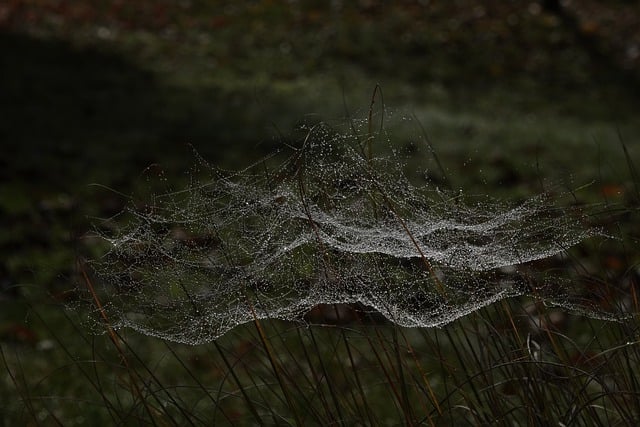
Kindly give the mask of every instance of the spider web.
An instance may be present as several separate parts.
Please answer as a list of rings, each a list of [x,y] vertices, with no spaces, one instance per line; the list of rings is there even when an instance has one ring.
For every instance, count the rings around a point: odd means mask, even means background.
[[[232,174],[211,168],[212,178],[194,182],[182,191],[159,195],[147,209],[127,209],[128,220],[115,233],[101,235],[110,245],[106,254],[92,263],[100,284],[104,309],[114,328],[131,328],[142,333],[182,343],[196,344],[213,341],[236,326],[257,319],[274,318],[299,321],[311,309],[320,304],[359,303],[378,312],[391,321],[406,327],[430,327],[443,325],[497,301],[514,296],[529,295],[553,304],[607,318],[572,289],[572,282],[535,273],[526,268],[509,268],[556,255],[596,233],[582,225],[580,217],[553,206],[547,196],[541,195],[510,209],[495,201],[465,205],[456,198],[448,198],[428,185],[418,186],[411,184],[394,158],[370,157],[361,140],[351,134],[341,134],[323,123],[307,129],[300,147],[276,169],[260,165]]]

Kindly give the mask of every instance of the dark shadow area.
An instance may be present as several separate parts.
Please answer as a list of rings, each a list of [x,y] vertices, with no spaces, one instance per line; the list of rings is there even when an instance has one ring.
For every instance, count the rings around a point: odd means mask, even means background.
[[[6,152],[2,169],[4,177],[52,187],[64,186],[72,180],[91,175],[98,169],[105,167],[117,173],[144,164],[144,147],[157,138],[153,127],[159,120],[156,106],[159,101],[157,87],[151,74],[135,68],[116,56],[89,50],[80,50],[58,41],[43,41],[12,34],[1,34],[0,47],[3,53],[0,60],[3,77],[0,81],[0,115],[4,118],[0,123],[0,135]],[[117,163],[119,170],[113,170]]]
[[[252,147],[260,141],[260,127],[248,126],[247,105],[253,101],[246,96],[222,93],[213,89],[206,89],[198,93],[186,93],[175,88],[162,87],[152,74],[111,53],[79,48],[62,41],[43,41],[21,35],[0,33],[0,71],[0,136],[5,154],[0,161],[0,179],[20,181],[32,191],[71,191],[79,185],[95,182],[122,187],[131,176],[136,176],[150,164],[157,163],[187,167],[193,159],[189,144],[193,144],[206,158],[216,162],[223,162],[230,151],[238,152],[244,144]]]

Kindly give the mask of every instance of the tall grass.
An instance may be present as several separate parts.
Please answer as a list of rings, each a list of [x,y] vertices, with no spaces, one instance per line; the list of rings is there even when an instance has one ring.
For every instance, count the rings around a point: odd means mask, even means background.
[[[102,337],[89,336],[77,328],[73,337],[62,337],[51,331],[59,346],[67,352],[68,362],[34,383],[29,378],[33,373],[22,370],[19,356],[3,350],[1,356],[15,386],[13,400],[3,402],[4,422],[27,422],[32,425],[104,424],[125,425],[465,425],[503,424],[518,425],[633,425],[640,415],[638,322],[612,323],[570,316],[557,325],[557,312],[543,310],[534,314],[521,300],[494,305],[440,329],[404,329],[363,315],[348,324],[306,326],[274,321],[242,326],[215,342],[194,348],[143,337],[112,333],[110,348]],[[55,386],[67,382],[75,383],[78,390]],[[344,315],[345,307],[333,307]]]
[[[618,322],[594,319],[549,307],[531,298],[517,298],[493,304],[441,328],[402,328],[384,319],[366,307],[357,305],[320,306],[307,315],[304,323],[258,320],[238,327],[213,342],[195,347],[172,343],[113,328],[86,266],[79,264],[80,281],[90,292],[96,312],[91,314],[35,303],[30,307],[31,320],[52,337],[57,370],[49,371],[36,365],[25,368],[22,363],[23,352],[36,350],[2,345],[0,355],[5,371],[0,399],[0,423],[8,425],[301,425],[634,425],[640,417],[640,327],[636,315]],[[638,177],[634,162],[623,143],[627,161],[629,191],[624,205],[606,205],[594,219],[616,237],[597,244],[588,242],[569,253],[579,261],[569,264],[577,287],[588,283],[595,297],[604,288],[626,293],[625,311],[638,313],[638,201]],[[82,316],[100,315],[105,334],[96,336],[85,331]],[[362,151],[371,158],[371,126]],[[599,295],[594,304],[611,303],[605,296]]]

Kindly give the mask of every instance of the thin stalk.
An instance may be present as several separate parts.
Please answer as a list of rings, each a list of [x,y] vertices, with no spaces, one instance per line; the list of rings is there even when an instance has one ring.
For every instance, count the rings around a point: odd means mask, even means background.
[[[372,418],[372,412],[369,406],[364,389],[361,382],[351,349],[348,338],[346,336],[345,332],[341,329],[342,337],[343,341],[345,345],[352,370],[361,399],[364,406],[364,411],[368,418],[371,426],[375,424]]]
[[[409,401],[407,385],[405,380],[403,367],[402,360],[400,353],[400,346],[398,340],[398,331],[397,333],[398,326],[394,325],[392,334],[397,366],[397,375],[399,379],[402,399],[401,403],[404,407],[403,411],[408,417],[407,421],[407,425],[413,425],[415,417],[412,413],[411,408]]]
[[[402,336],[409,352],[420,374],[420,377],[425,385],[430,401],[437,411],[440,416],[443,414],[442,410],[437,400],[433,389],[430,384],[422,365],[409,341],[404,333],[402,333]],[[429,423],[433,426],[433,422],[429,416]]]
[[[629,153],[626,144],[623,139],[622,134],[618,128],[618,136],[624,152],[625,157],[631,178],[635,189],[637,199],[640,201],[640,177],[637,171]]]
[[[27,393],[23,393],[19,385],[16,377],[9,366],[6,358],[1,343],[0,345],[0,355],[2,358],[7,372],[11,380],[14,385],[15,389],[20,395],[22,400],[27,408],[29,414],[33,419],[36,425],[41,425],[36,415],[36,412],[33,406],[33,403]],[[25,381],[25,389],[27,387]]]
[[[382,109],[380,125],[380,132],[382,131],[384,123],[384,101],[381,88],[379,84],[376,84],[373,91],[370,104],[368,115],[368,125],[367,148],[367,159],[369,163],[369,167],[372,167],[373,151],[372,144],[374,139],[373,130],[373,110],[375,103],[376,99],[376,95],[379,94],[381,101]]]
[[[217,409],[219,407],[218,403],[193,372],[189,368],[183,361],[171,346],[165,341],[164,344],[165,346],[191,378],[195,381],[199,388],[202,390],[213,405],[213,407]],[[222,414],[227,420],[227,421],[231,422],[227,415],[221,410]]]
[[[382,370],[387,382],[391,388],[391,389],[396,401],[400,407],[400,409],[404,416],[406,421],[409,419],[407,415],[404,411],[404,407],[401,403],[402,401],[401,396],[398,391],[392,379],[390,374],[386,368],[379,354],[370,338],[367,335],[366,338],[369,344],[371,349],[377,360],[379,365]],[[379,341],[388,358],[389,358],[386,348],[379,333],[376,328],[376,333]]]
[[[340,409],[336,394],[333,388],[326,369],[322,360],[319,346],[318,346],[310,328],[309,331],[316,353],[317,352],[321,370],[322,370],[322,374],[326,379],[330,394],[334,404],[339,414],[340,419],[344,419],[340,413]],[[311,356],[307,350],[307,346],[304,344],[299,328],[297,331],[303,351],[308,362],[308,365],[316,385],[319,390],[322,387],[322,380],[315,369],[311,360]],[[336,423],[335,418],[329,407],[327,400],[323,392],[319,391],[319,397],[326,413],[333,423]]]
[[[296,423],[299,427],[304,425],[298,415],[288,390],[280,372],[281,370],[275,359],[273,352],[269,344],[266,336],[253,306],[248,298],[247,300],[254,319],[254,324],[259,335],[262,344],[277,380]]]
[[[451,181],[444,168],[434,148],[430,138],[424,127],[421,122],[414,113],[413,116],[419,127],[424,138],[425,143],[430,153],[434,159],[439,170],[443,177],[445,186],[450,189],[454,188],[453,187]]]
[[[94,288],[92,283],[83,267],[79,267],[87,287],[98,310],[103,321],[109,337],[120,357],[121,361],[129,374],[134,395],[137,396],[147,413],[153,425],[156,425],[155,418],[151,409],[142,393],[142,392],[134,375],[134,371],[131,366],[120,344],[119,338],[111,326],[110,321]]]

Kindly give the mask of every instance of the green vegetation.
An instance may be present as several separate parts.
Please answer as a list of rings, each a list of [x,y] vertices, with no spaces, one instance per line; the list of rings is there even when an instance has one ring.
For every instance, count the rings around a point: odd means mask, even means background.
[[[232,6],[212,2],[18,1],[0,7],[0,139],[3,148],[0,169],[0,425],[212,425],[300,424],[445,425],[453,423],[531,425],[632,425],[640,416],[638,318],[618,322],[595,320],[519,298],[495,304],[440,329],[403,329],[388,323],[361,306],[321,306],[306,316],[315,326],[273,320],[240,326],[213,343],[194,347],[168,343],[126,330],[95,335],[89,333],[87,307],[68,311],[80,298],[72,289],[93,283],[90,269],[81,262],[104,253],[103,244],[87,235],[92,223],[121,211],[131,194],[135,200],[185,186],[195,162],[192,147],[207,161],[228,169],[244,168],[287,143],[297,143],[296,125],[321,121],[343,125],[349,117],[366,118],[374,86],[382,86],[390,146],[379,144],[374,149],[406,161],[410,178],[456,193],[461,189],[468,202],[487,194],[513,203],[543,191],[565,195],[564,205],[582,206],[611,239],[592,239],[571,250],[566,258],[538,262],[530,268],[565,272],[599,304],[612,300],[603,290],[625,294],[627,309],[638,313],[637,288],[640,279],[638,143],[639,60],[637,3],[631,2],[583,2],[554,10],[553,1],[520,3],[488,2],[481,8],[473,2],[399,2],[394,8],[373,2],[287,2],[238,2]]]

